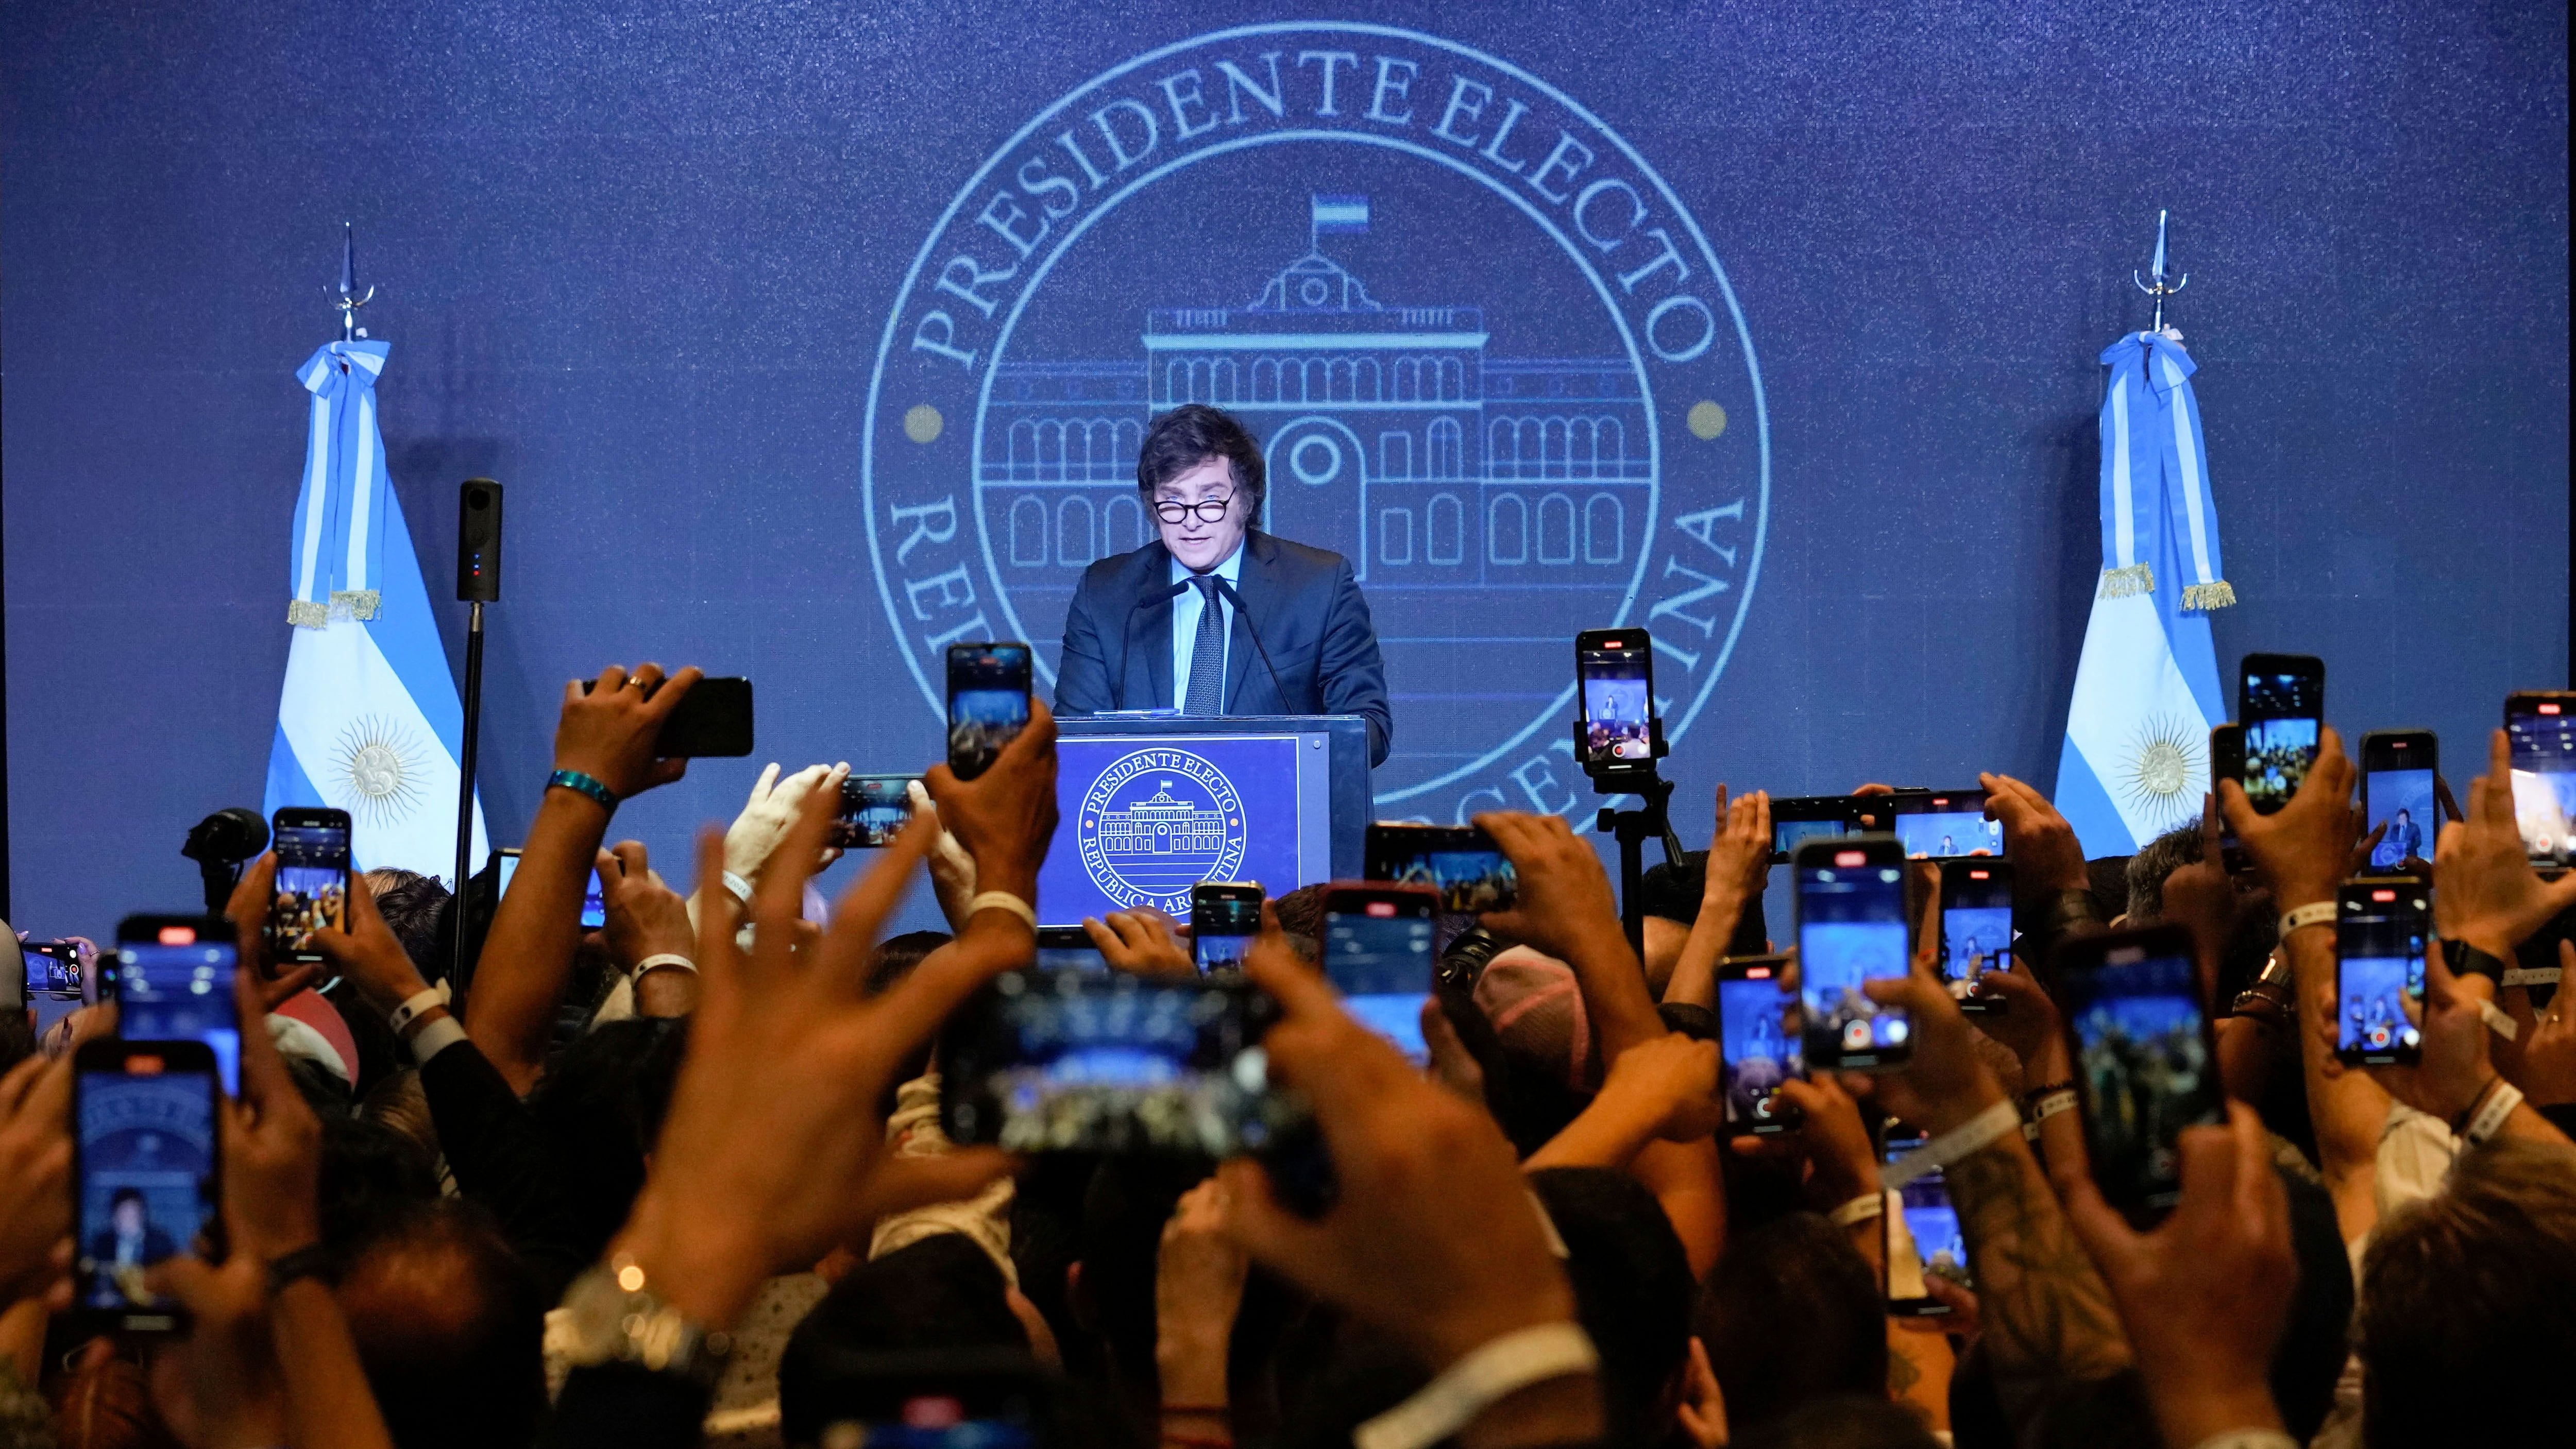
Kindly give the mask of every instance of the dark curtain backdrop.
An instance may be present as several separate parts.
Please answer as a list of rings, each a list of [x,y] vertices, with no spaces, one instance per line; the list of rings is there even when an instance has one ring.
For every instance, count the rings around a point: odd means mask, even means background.
[[[71,4],[21,0],[2,11],[8,835],[17,926],[103,935],[121,913],[193,897],[179,833],[208,809],[259,800],[286,650],[286,538],[304,440],[294,367],[333,331],[340,220],[356,222],[372,332],[395,347],[380,393],[389,462],[436,598],[448,594],[457,480],[488,473],[510,488],[507,598],[491,615],[484,791],[496,843],[517,840],[540,792],[562,682],[609,660],[691,661],[758,681],[762,758],[915,769],[938,749],[937,719],[897,647],[867,543],[857,469],[875,346],[914,253],[973,171],[1032,116],[1130,56],[1224,26],[1285,18],[1362,19],[1423,31],[1519,66],[1594,111],[1669,182],[1727,268],[1765,378],[1772,461],[1763,566],[1727,669],[1674,753],[1685,836],[1704,837],[1713,782],[1814,794],[1868,779],[1956,786],[1984,767],[2050,782],[2097,565],[2097,352],[2148,314],[2129,278],[2170,206],[2228,569],[2242,603],[2215,619],[2221,669],[2263,647],[2322,654],[2340,727],[2434,726],[2455,784],[2475,773],[2508,688],[2565,685],[2568,654],[2567,8],[2555,3],[1966,4],[1256,5],[1223,0],[984,8],[952,4]],[[670,870],[695,822],[729,818],[759,761],[706,763],[618,819]],[[1382,222],[1354,247],[1401,247],[1402,178],[1367,182]],[[1515,262],[1498,262],[1477,296],[1427,297],[1511,312]],[[1417,746],[1469,729],[1427,705],[1398,723]],[[1221,277],[1151,302],[1249,301]],[[461,670],[463,608],[438,606]],[[1755,421],[1738,410],[1724,445],[1750,447]],[[1275,264],[1267,242],[1225,262]]]

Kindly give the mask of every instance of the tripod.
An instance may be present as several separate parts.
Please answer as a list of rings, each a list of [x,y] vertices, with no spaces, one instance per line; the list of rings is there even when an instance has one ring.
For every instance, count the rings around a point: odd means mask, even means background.
[[[1615,836],[1620,848],[1619,897],[1623,930],[1633,950],[1643,959],[1642,858],[1646,840],[1660,839],[1667,864],[1678,864],[1686,852],[1669,820],[1668,807],[1674,784],[1661,778],[1654,761],[1668,753],[1659,719],[1648,722],[1653,751],[1643,764],[1618,761],[1593,762],[1587,758],[1588,744],[1581,721],[1575,727],[1577,758],[1585,760],[1585,769],[1597,794],[1638,796],[1644,803],[1641,808],[1617,809],[1605,805],[1598,810],[1595,829]]]

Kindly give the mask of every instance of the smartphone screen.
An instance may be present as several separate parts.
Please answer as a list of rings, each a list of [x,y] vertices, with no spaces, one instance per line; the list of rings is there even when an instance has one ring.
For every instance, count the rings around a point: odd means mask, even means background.
[[[2241,783],[2257,813],[2276,813],[2296,794],[2318,752],[2322,719],[2323,665],[2311,656],[2257,654],[2247,656],[2241,667],[2238,716],[2243,732]]]
[[[521,861],[521,851],[516,848],[503,848],[494,853],[497,864],[497,872],[495,900],[505,898]]]
[[[1121,973],[1041,970],[1008,972],[969,1001],[942,1036],[942,1112],[947,1132],[959,1144],[989,1143],[1020,1152],[1184,1153],[1223,1157],[1259,1148],[1278,1124],[1259,1042],[1277,1013],[1269,996],[1241,981],[1154,981]]]
[[[1256,883],[1204,882],[1192,888],[1192,936],[1194,956],[1201,971],[1239,970],[1248,947],[1261,931],[1264,900],[1262,887]]]
[[[2212,726],[2209,735],[2209,754],[2211,790],[2215,794],[2218,780],[2235,779],[2242,783],[2244,776],[2244,733],[2241,725],[2229,722]],[[2232,875],[2251,870],[2251,863],[2222,809],[2221,818],[2223,867]]]
[[[21,942],[24,965],[24,992],[27,1005],[35,1012],[35,1033],[40,1039],[63,1019],[85,1005],[78,944],[68,941],[42,942]]]
[[[1398,889],[1379,891],[1342,888],[1329,891],[1325,899],[1323,955],[1326,975],[1343,995],[1343,1005],[1361,1024],[1394,1042],[1408,1059],[1420,1064],[1429,1060],[1419,1015],[1432,985],[1435,899],[1429,891]]]
[[[595,866],[587,876],[579,923],[585,930],[605,928],[606,914],[604,900],[604,886]]]
[[[845,848],[880,848],[891,843],[911,821],[912,809],[909,787],[918,777],[907,775],[850,775],[843,780],[840,811],[827,837],[827,845]]]
[[[1984,818],[1986,796],[1982,789],[1940,792],[1904,792],[1892,797],[1893,829],[1908,858],[1944,859],[1971,856],[1999,856],[2005,853],[2001,823]]]
[[[1797,994],[1788,987],[1785,958],[1775,957],[1721,964],[1716,985],[1721,1053],[1721,1085],[1729,1121],[1762,1136],[1785,1131],[1796,1125],[1796,1109],[1775,1096],[1782,1082],[1805,1079]]]
[[[1857,811],[1851,796],[1774,798],[1771,802],[1773,829],[1773,864],[1786,864],[1798,846],[1812,839],[1827,839],[1850,833],[1856,828]]]
[[[1992,1013],[2002,1007],[2001,999],[1977,993],[1977,982],[1985,972],[2011,970],[2013,883],[2009,861],[1972,859],[1946,862],[1942,875],[1942,971],[1944,980],[1964,1014]]]
[[[2338,891],[2337,939],[2337,1055],[2347,1063],[2361,1065],[2413,1064],[2418,1058],[2425,982],[2425,948],[2431,925],[2429,888],[2411,877],[2346,882]]]
[[[952,644],[947,651],[948,761],[953,774],[961,780],[979,776],[1030,720],[1031,656],[1026,643]]]
[[[185,1322],[174,1301],[153,1294],[143,1283],[147,1268],[188,1250],[217,1214],[217,1079],[203,1051],[184,1044],[101,1041],[84,1044],[75,1066],[75,1310],[93,1323],[134,1332],[174,1332]]]
[[[2393,871],[2409,860],[2430,861],[2438,825],[2435,786],[2437,759],[2435,737],[2427,731],[2375,732],[2363,738],[2365,830],[2383,829],[2367,863],[2373,871]]]
[[[1584,631],[1577,638],[1577,668],[1583,711],[1585,761],[1588,767],[1644,766],[1653,761],[1651,641],[1645,629]]]
[[[1040,927],[1036,932],[1035,964],[1040,970],[1106,972],[1112,969],[1084,926]]]
[[[269,937],[280,959],[299,963],[323,960],[313,941],[320,930],[345,931],[351,853],[349,816],[340,810],[285,807],[275,812],[271,826],[276,877],[269,919]]]
[[[1866,1069],[1900,1064],[1909,1054],[1910,1021],[1902,1008],[1874,1003],[1861,988],[1870,979],[1903,977],[1910,968],[1903,868],[1893,842],[1881,837],[1866,841],[1807,844],[1794,861],[1805,1062],[1810,1069]]]
[[[240,1040],[234,986],[237,950],[233,939],[215,935],[215,927],[229,925],[211,917],[204,926],[169,918],[131,918],[121,927],[118,949],[121,1036],[128,1042],[194,1041],[209,1049],[226,1093],[237,1093]],[[143,939],[134,939],[137,920],[153,921]]]
[[[2084,1095],[2086,1143],[2097,1183],[2111,1204],[2138,1218],[2162,1213],[2180,1197],[2178,1135],[2187,1127],[2223,1121],[2224,1110],[2195,977],[2188,932],[2162,927],[2078,940],[2061,949],[2060,998],[2078,1050],[2077,1083]]]
[[[2506,719],[2517,825],[2531,860],[2559,866],[2576,864],[2576,712],[2569,708],[2576,695],[2515,694],[2507,700]]]
[[[1517,877],[1513,866],[1483,829],[1379,822],[1368,826],[1364,845],[1365,877],[1369,880],[1428,887],[1439,895],[1441,910],[1455,914],[1510,910],[1516,901]]]
[[[1950,1312],[1949,1305],[1930,1295],[1923,1280],[1935,1275],[1967,1288],[1973,1288],[1963,1232],[1942,1171],[1936,1168],[1911,1179],[1900,1187],[1901,1210],[1895,1218],[1883,1220],[1886,1307],[1894,1316],[1928,1316]],[[1889,1121],[1883,1138],[1882,1163],[1893,1164],[1927,1144],[1928,1135],[1901,1122]],[[1896,1232],[1900,1223],[1912,1251]]]

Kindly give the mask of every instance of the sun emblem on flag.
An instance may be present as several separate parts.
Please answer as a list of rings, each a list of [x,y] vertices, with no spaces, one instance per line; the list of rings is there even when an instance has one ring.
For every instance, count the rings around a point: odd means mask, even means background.
[[[2160,831],[2182,823],[2197,811],[2206,781],[2204,743],[2183,721],[2171,716],[2157,715],[2141,723],[2119,766],[2117,785],[2132,813],[2156,822]]]
[[[334,781],[352,814],[370,825],[385,826],[402,820],[421,802],[420,777],[427,761],[411,734],[394,721],[373,715],[360,717],[344,728],[334,747],[332,758]]]

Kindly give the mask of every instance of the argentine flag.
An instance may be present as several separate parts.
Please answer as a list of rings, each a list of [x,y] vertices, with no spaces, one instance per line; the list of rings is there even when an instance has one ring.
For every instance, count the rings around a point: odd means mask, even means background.
[[[391,866],[445,879],[453,873],[463,713],[405,522],[387,474],[373,391],[390,349],[382,341],[343,341],[320,348],[296,374],[311,397],[306,468],[295,511],[290,565],[292,642],[267,777],[265,807],[328,805],[351,815],[354,866],[360,871]],[[479,865],[489,853],[478,797],[469,860]]]
[[[2188,379],[2197,367],[2174,334],[2139,332],[2117,340],[2099,359],[2112,370],[2101,411],[2103,566],[2075,681],[2054,801],[2073,826],[2088,857],[2128,854],[2171,828],[2196,820],[2209,784],[2208,729],[2227,719],[2207,612],[2236,602],[2223,576],[2197,402]]]

